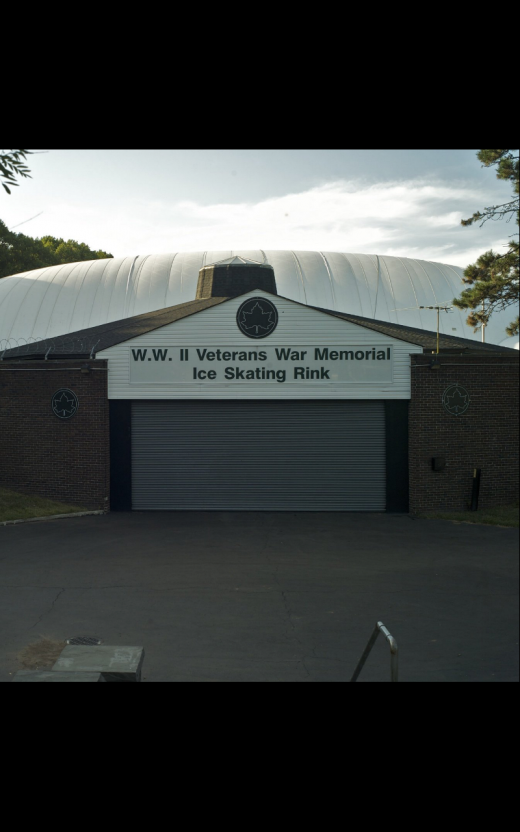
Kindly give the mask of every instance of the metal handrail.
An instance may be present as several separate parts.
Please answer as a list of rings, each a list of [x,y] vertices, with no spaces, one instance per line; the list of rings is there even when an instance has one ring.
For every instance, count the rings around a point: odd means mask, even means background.
[[[396,641],[381,621],[378,621],[365,649],[361,657],[350,681],[354,683],[357,679],[380,632],[385,636],[389,643],[390,647],[391,682],[398,682],[398,649]]]

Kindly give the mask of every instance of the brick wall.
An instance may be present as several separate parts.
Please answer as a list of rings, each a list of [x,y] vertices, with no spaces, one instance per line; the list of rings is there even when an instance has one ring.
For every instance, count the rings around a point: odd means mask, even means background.
[[[440,355],[441,370],[429,369],[432,355],[415,355],[411,357],[412,394],[409,413],[410,511],[447,510],[466,510],[471,497],[473,468],[480,468],[482,472],[479,507],[485,508],[518,500],[518,357]],[[93,368],[89,374],[80,373],[81,360],[0,362],[0,486],[95,509],[109,508],[109,418],[106,361],[97,360],[86,362]],[[69,419],[58,419],[51,410],[51,395],[61,387],[72,389],[79,398],[78,412]],[[442,393],[452,383],[459,383],[469,392],[470,404],[464,415],[452,416],[443,408]],[[447,468],[441,472],[431,471],[431,457],[446,457]]]
[[[109,508],[109,426],[106,361],[62,360],[64,361],[0,361],[0,486],[94,509]],[[79,402],[78,410],[70,419],[59,419],[51,410],[51,397],[61,387],[70,389],[77,395]],[[84,375],[79,368],[86,363],[92,368],[90,373]]]
[[[498,355],[488,356],[445,356],[439,355],[441,367],[438,371],[429,368],[433,355],[411,355],[412,391],[409,414],[410,512],[444,510],[465,511],[471,499],[473,471],[476,467],[481,469],[479,509],[513,502],[518,499],[518,357]],[[445,389],[456,382],[467,390],[470,400],[469,408],[461,415],[452,415],[445,410],[442,400]],[[431,467],[431,457],[446,457],[445,471],[434,472]]]

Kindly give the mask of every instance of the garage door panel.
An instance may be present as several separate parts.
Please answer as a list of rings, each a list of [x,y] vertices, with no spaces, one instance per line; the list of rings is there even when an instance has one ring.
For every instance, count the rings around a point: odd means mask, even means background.
[[[385,507],[385,434],[383,401],[135,401],[132,407],[132,476],[133,508],[143,510],[252,510],[383,511]]]

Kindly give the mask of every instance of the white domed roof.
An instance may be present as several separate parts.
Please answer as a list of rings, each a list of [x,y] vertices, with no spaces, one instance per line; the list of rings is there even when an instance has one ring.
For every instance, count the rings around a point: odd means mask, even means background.
[[[461,268],[433,262],[400,257],[332,252],[243,250],[186,252],[97,260],[44,268],[0,279],[0,342],[48,338],[189,301],[195,298],[199,268],[234,256],[273,265],[279,294],[300,303],[430,330],[436,330],[436,311],[416,308],[451,302],[463,289]],[[455,309],[450,313],[440,313],[440,328],[442,333],[480,340],[480,336],[464,323],[468,312]],[[514,316],[508,310],[494,315],[486,330],[486,342],[498,343],[504,339],[505,327]]]
[[[507,347],[513,349],[519,350],[519,343],[520,339],[518,334],[504,339],[500,342],[500,346]]]

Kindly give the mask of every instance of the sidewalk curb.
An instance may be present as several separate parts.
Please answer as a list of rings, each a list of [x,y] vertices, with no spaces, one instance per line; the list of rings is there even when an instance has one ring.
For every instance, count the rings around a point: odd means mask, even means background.
[[[455,524],[462,524],[474,526],[484,526],[489,527],[509,529],[519,527],[512,525],[505,525],[490,523],[471,521],[460,520],[448,518],[426,517],[413,516],[412,520],[413,519],[418,520],[434,520],[448,522]]]
[[[40,521],[78,517],[93,515],[102,515],[108,513],[104,510],[94,510],[92,511],[88,511],[63,514],[52,515],[40,517],[1,521],[0,526]]]

